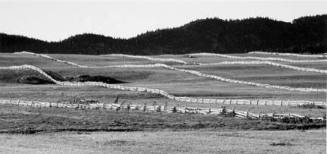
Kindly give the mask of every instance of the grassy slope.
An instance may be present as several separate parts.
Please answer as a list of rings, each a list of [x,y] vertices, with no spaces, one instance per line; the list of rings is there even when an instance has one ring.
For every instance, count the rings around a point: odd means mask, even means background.
[[[127,131],[134,130],[153,130],[142,132],[102,132],[92,133],[88,132],[39,134],[26,136],[9,134],[0,134],[0,153],[117,153],[157,153],[163,151],[167,153],[301,153],[326,153],[325,140],[326,133],[323,129],[304,131],[295,130],[289,131],[265,131],[261,129],[283,129],[295,127],[291,125],[265,121],[254,121],[233,118],[214,116],[172,114],[146,113],[135,112],[131,113],[108,111],[87,111],[68,109],[40,109],[7,105],[0,105],[0,130],[32,133],[36,131],[61,131],[65,130],[104,131],[123,130]],[[159,88],[178,95],[230,98],[271,98],[324,100],[326,96],[319,94],[313,94],[282,91],[237,85],[201,78],[191,75],[160,69],[126,69],[122,70],[116,69],[78,69],[65,65],[34,57],[8,54],[0,54],[0,66],[27,64],[35,65],[46,69],[53,70],[67,76],[89,73],[94,73],[98,75],[107,75],[131,82],[126,85],[134,85]],[[98,99],[102,102],[113,102],[117,95],[121,96],[120,102],[127,99],[127,103],[151,103],[156,102],[160,104],[167,102],[171,105],[185,106],[187,104],[170,101],[164,98],[142,93],[113,90],[95,87],[89,87],[77,88],[52,85],[30,85],[7,83],[1,82],[0,87],[0,98],[20,98],[30,100],[52,101],[67,100],[74,96],[78,96]],[[326,114],[325,109],[304,109],[293,107],[265,106],[225,105],[229,108],[254,112],[292,112],[312,116],[321,116]],[[57,55],[62,58],[83,64],[98,65],[122,64],[118,59],[114,58],[79,55]],[[241,68],[235,68],[229,72],[243,71],[246,76],[239,76],[240,79],[258,76],[258,78],[248,78],[252,80],[265,81],[277,82],[276,75],[268,70],[255,72],[248,72]],[[323,82],[319,74],[315,75],[296,73],[286,74],[282,77],[291,76],[291,80],[309,81],[315,83]],[[199,107],[221,107],[216,104],[190,104],[186,106]],[[0,71],[0,77],[20,74],[18,72]],[[228,69],[212,69],[208,72],[213,74],[216,72],[227,73]],[[128,63],[149,63],[149,61],[128,59]],[[201,58],[205,62],[214,62],[217,58]],[[201,129],[197,131],[185,131],[185,130]],[[252,131],[257,128],[261,131]],[[298,79],[292,77],[299,75]]]
[[[117,79],[129,82],[125,85],[134,86],[138,86],[154,88],[159,88],[173,94],[183,96],[209,97],[218,98],[237,98],[256,99],[260,98],[292,100],[302,99],[312,101],[321,101],[326,99],[326,94],[320,93],[311,93],[293,92],[282,90],[268,89],[228,83],[218,81],[199,77],[185,73],[168,70],[160,68],[128,68],[120,69],[116,68],[94,69],[86,69],[69,66],[51,61],[46,59],[25,55],[1,54],[0,59],[0,66],[29,64],[38,66],[47,70],[51,70],[65,76],[74,76],[84,74],[103,75],[113,77]],[[76,95],[95,98],[110,102],[114,100],[117,95],[123,95],[127,101],[141,103],[145,102],[152,103],[155,99],[158,103],[167,101],[171,103],[176,103],[166,99],[153,97],[146,94],[141,96],[137,93],[112,90],[104,88],[62,88],[52,85],[42,85],[29,87],[30,85],[17,84],[9,83],[2,78],[13,81],[21,73],[14,71],[0,71],[0,96],[3,97],[21,98],[41,100],[58,101],[57,97],[63,92],[67,96]],[[198,70],[202,72],[236,79],[297,87],[311,87],[324,88],[326,85],[326,76],[321,74],[316,73],[302,72],[265,66],[249,65],[244,66],[240,65],[210,66],[181,66],[174,64],[179,67]],[[64,55],[56,54],[51,56],[83,64],[92,65],[103,65],[123,64],[121,57],[100,56],[78,55]],[[226,58],[212,57],[186,58],[183,55],[163,55],[154,57],[167,58],[176,58],[191,61],[202,61],[208,63],[213,62],[231,60]],[[263,109],[257,107],[245,106],[235,106],[236,109],[243,109],[255,112],[268,111],[284,112],[289,111],[297,111],[297,109],[291,109],[263,107]],[[127,58],[125,58],[125,63],[134,63],[141,64],[154,63],[147,60]],[[324,111],[318,110],[308,111],[299,110],[299,113],[310,115],[321,115]],[[253,55],[244,55],[248,57]]]

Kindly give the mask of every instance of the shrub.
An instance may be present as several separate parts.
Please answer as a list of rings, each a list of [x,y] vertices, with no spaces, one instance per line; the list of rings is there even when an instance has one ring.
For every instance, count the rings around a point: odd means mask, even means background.
[[[161,106],[158,106],[156,110],[157,112],[161,112]]]
[[[315,103],[312,103],[308,104],[298,105],[297,107],[301,108],[310,109],[326,109],[326,107],[325,106],[317,105],[313,104]]]
[[[175,105],[172,109],[173,114],[174,113],[177,113],[177,109]]]

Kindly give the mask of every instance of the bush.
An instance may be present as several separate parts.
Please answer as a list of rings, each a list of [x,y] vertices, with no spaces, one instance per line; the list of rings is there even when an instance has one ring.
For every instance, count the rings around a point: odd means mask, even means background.
[[[288,142],[277,142],[279,143],[274,142],[269,145],[274,146],[292,146],[294,145]]]
[[[174,106],[172,109],[173,114],[174,113],[177,113],[177,108]]]
[[[326,107],[325,106],[317,105],[313,104],[315,103],[312,103],[308,104],[298,105],[297,107],[301,108],[310,109],[326,109]]]
[[[162,110],[161,111],[161,106],[158,106],[156,110],[157,112],[161,112]]]

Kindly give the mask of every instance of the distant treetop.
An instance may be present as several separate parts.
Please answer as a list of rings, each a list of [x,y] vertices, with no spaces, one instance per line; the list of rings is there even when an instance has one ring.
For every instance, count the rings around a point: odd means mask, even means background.
[[[200,52],[231,53],[242,53],[255,50],[260,50],[278,52],[309,53],[322,53],[327,52],[327,35],[326,31],[327,15],[316,15],[297,18],[291,22],[278,21],[263,17],[249,18],[241,20],[224,20],[217,18],[211,18],[196,20],[186,24],[180,27],[150,31],[129,39],[122,39],[109,37],[102,35],[92,34],[86,33],[73,36],[58,42],[48,42],[23,36],[11,35],[0,33],[0,52],[32,51],[42,53],[101,54],[119,53],[132,54],[143,54],[147,55],[156,54],[180,54]]]

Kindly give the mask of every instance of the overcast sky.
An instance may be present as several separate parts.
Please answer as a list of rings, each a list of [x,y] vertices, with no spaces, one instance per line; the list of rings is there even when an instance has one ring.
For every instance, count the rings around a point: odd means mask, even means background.
[[[327,14],[327,1],[299,1],[291,0],[285,1],[277,0],[273,1],[265,0],[258,1],[236,0],[231,1],[215,0],[156,0],[111,0],[107,1],[101,0],[92,1],[84,0],[63,0],[59,1],[49,0],[38,1],[34,0],[0,0],[0,32],[11,34],[18,34],[50,41],[56,41],[64,39],[72,35],[84,33],[91,33],[102,34],[108,36],[124,38],[134,37],[138,34],[157,29],[180,26],[193,20],[211,17],[217,17],[223,19],[239,19],[251,17],[261,16],[290,22],[295,18],[308,15]]]

